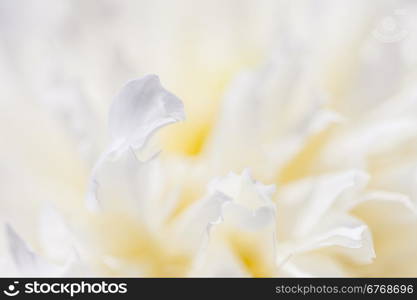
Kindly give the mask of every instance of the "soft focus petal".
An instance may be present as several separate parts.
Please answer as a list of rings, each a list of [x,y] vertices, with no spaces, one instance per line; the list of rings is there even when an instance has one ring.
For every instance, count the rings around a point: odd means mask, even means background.
[[[53,261],[65,263],[75,250],[75,241],[66,223],[63,218],[55,209],[50,206],[46,206],[42,211],[40,218],[39,239],[42,246],[42,249],[47,257]]]
[[[18,272],[19,276],[27,277],[36,276],[57,276],[59,273],[59,269],[47,262],[32,251],[28,246],[17,234],[10,225],[6,225],[6,233],[10,254],[11,257]]]

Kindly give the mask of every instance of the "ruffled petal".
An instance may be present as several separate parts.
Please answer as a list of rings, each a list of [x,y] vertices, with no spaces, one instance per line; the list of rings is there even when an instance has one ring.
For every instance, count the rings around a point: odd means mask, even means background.
[[[275,189],[271,186],[266,186],[253,180],[246,169],[241,175],[231,173],[225,177],[214,179],[209,185],[210,202],[221,196],[228,201],[222,201],[220,208],[216,210],[217,217],[215,222],[211,222],[208,226],[209,240],[207,246],[199,256],[199,268],[212,268],[217,269],[221,267],[222,262],[213,260],[213,256],[217,254],[221,246],[222,251],[228,252],[227,256],[232,256],[240,265],[247,275],[256,276],[274,276],[276,271],[275,260],[275,247],[276,241],[275,234],[276,218],[275,207],[271,199],[271,194]]]

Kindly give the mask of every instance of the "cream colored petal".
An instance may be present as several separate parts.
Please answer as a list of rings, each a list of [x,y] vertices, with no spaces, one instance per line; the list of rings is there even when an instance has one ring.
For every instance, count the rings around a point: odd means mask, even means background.
[[[293,241],[285,242],[280,245],[277,250],[278,265],[283,265],[300,255],[306,255],[309,253],[319,253],[339,259],[342,257],[347,258],[350,262],[363,264],[372,262],[375,257],[371,233],[365,223],[351,216],[344,214],[328,214],[306,237]]]

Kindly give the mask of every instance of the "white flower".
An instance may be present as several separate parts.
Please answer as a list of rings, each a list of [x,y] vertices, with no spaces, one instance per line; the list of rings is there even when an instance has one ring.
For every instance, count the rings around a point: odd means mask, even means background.
[[[313,6],[307,2],[265,1],[200,2],[179,0],[168,4],[164,1],[128,2],[121,4],[98,4],[100,9],[86,9],[86,3],[49,1],[47,11],[37,4],[30,18],[22,17],[18,4],[4,3],[5,10],[17,18],[5,18],[1,31],[10,48],[0,48],[0,77],[3,82],[0,132],[5,142],[1,149],[0,218],[6,225],[0,240],[0,276],[416,276],[417,222],[416,181],[417,177],[416,60],[411,53],[417,53],[412,21],[416,11],[412,4],[403,1],[406,14],[399,14],[383,1],[377,5],[361,1],[319,1]],[[128,82],[116,96],[109,112],[107,132],[102,121],[109,105],[103,103],[121,82],[145,69],[155,71],[163,78],[164,88],[156,75],[148,75]],[[407,35],[388,36],[378,24],[388,15],[398,22],[399,30],[406,26]],[[33,23],[43,24],[37,32]],[[187,16],[191,6],[195,17]],[[44,208],[46,202],[57,209]],[[49,47],[51,39],[58,47]],[[14,19],[22,20],[18,27]]]

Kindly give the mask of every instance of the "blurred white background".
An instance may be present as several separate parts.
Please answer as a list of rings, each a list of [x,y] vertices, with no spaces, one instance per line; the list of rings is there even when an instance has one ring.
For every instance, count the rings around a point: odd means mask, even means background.
[[[279,95],[289,99],[298,93],[311,94],[307,86],[319,86],[326,96],[329,108],[348,118],[363,118],[376,106],[416,85],[417,65],[417,2],[410,0],[333,1],[221,0],[202,1],[190,0],[88,0],[0,0],[0,221],[10,221],[28,242],[36,244],[36,217],[39,207],[45,203],[53,203],[65,211],[68,218],[75,218],[76,211],[73,207],[83,207],[86,188],[92,165],[104,147],[107,137],[107,112],[114,95],[126,81],[151,73],[158,75],[166,88],[183,100],[188,121],[163,130],[161,137],[164,151],[170,155],[198,159],[211,135],[220,114],[222,100],[233,80],[244,71],[261,68],[271,62],[295,71],[276,84],[286,91]],[[397,184],[397,180],[384,179],[375,185],[411,194]],[[310,99],[299,102],[307,108]]]

